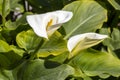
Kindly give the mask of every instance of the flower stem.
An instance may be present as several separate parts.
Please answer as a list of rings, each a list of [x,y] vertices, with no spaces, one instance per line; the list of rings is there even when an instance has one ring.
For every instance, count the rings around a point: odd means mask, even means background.
[[[4,27],[5,25],[6,20],[5,17],[5,9],[6,5],[4,4],[6,4],[6,0],[3,0],[2,11],[2,23]]]
[[[38,46],[32,54],[31,52],[31,55],[29,59],[29,60],[33,60],[35,58],[38,51],[42,45],[44,40],[45,39],[41,39],[41,40]]]

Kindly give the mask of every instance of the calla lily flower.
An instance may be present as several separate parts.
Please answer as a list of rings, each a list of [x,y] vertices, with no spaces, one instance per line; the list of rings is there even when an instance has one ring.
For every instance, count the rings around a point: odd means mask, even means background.
[[[68,40],[67,46],[70,53],[82,50],[93,46],[99,43],[104,40],[104,39],[108,37],[109,36],[105,35],[94,33],[86,33],[82,34],[76,35],[72,37]]]
[[[48,37],[52,35],[62,24],[68,21],[72,18],[73,15],[72,12],[59,10],[58,11],[50,12],[44,14],[30,15],[27,16],[27,21],[31,27],[32,27],[34,31],[38,36],[43,37],[48,39]]]

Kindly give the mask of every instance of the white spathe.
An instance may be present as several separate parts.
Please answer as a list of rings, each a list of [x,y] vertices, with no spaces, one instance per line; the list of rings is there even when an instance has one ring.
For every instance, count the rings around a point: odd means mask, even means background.
[[[87,33],[76,35],[74,36],[69,39],[67,45],[69,52],[73,52],[72,51],[76,46],[76,45],[80,43],[78,42],[83,42],[81,41],[85,42],[80,44],[85,44],[85,46],[83,45],[80,47],[85,47],[87,44],[87,48],[88,46],[91,47],[88,45],[92,45],[92,47],[95,43],[93,42],[97,42],[96,43],[101,41],[102,40],[103,40],[109,36],[95,33],[90,32],[92,33]]]
[[[27,16],[27,21],[31,27],[32,27],[34,31],[38,36],[43,37],[48,39],[48,36],[52,35],[62,24],[68,21],[72,18],[73,14],[73,13],[69,11],[57,10],[59,11],[49,12],[44,14],[30,15]]]

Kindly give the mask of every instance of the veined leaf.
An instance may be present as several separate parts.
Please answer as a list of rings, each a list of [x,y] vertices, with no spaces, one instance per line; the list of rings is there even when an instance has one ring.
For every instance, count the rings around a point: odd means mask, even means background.
[[[120,60],[112,55],[112,54],[101,52],[91,49],[87,49],[89,50],[86,50],[79,52],[79,54],[70,61],[69,64],[75,68],[76,69],[76,73],[80,73],[78,72],[80,71],[84,72],[82,73],[88,76],[100,76],[102,78],[106,78],[110,76],[111,75],[116,77],[120,76]],[[78,75],[74,74],[77,76],[81,76],[81,74],[76,74]]]
[[[62,36],[59,32],[55,32],[50,38],[49,40],[44,42],[44,43],[38,51],[37,53],[38,57],[45,57],[51,55],[52,55],[56,56],[65,52],[69,50],[67,48],[67,44],[66,40],[64,40]]]
[[[18,34],[16,38],[17,43],[20,48],[24,48],[26,50],[30,52],[32,51],[33,52],[34,51],[36,47],[38,47],[39,44],[42,38],[38,37],[32,30],[27,30],[29,31],[23,31]]]
[[[73,12],[73,16],[71,20],[63,25],[64,29],[65,27],[66,34],[65,39],[69,38],[71,36],[82,33],[89,32],[93,32],[97,30],[95,29],[98,29],[102,27],[103,22],[107,21],[107,10],[105,9],[96,2],[92,0],[79,0],[81,1],[76,1],[69,4],[64,7],[63,10],[71,11]]]
[[[44,61],[45,60],[35,59],[37,60],[33,60],[28,62],[19,70],[17,74],[20,74],[18,76],[18,80],[22,80],[20,79],[25,80],[65,80],[66,76],[67,78],[68,76],[73,74],[74,73],[74,69],[70,66],[65,64],[52,68],[54,67],[50,68],[48,68],[47,69],[46,64],[49,64]],[[51,64],[51,62],[48,63],[52,65],[49,65],[49,67],[52,66],[56,66],[52,64],[56,64],[54,63]]]

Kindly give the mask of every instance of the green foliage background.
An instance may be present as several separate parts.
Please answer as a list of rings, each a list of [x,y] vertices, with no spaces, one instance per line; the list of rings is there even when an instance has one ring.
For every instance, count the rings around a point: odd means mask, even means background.
[[[120,78],[120,0],[0,0],[0,80],[119,80]],[[49,41],[47,41],[36,35],[26,21],[26,16],[32,14],[39,14],[48,12],[52,11],[56,11],[57,10],[61,10],[72,11],[73,13],[73,17],[70,21],[66,23],[59,29],[50,37]],[[68,38],[77,34],[85,33],[88,32],[94,32],[102,34],[106,34],[110,37],[106,39],[101,43],[92,47],[88,48],[81,49],[81,47],[85,46],[85,45],[81,43],[80,50],[76,53],[71,53],[75,56],[70,59],[68,57],[70,53],[68,52],[67,47],[67,42]],[[90,44],[94,45],[95,43]],[[36,55],[33,54],[35,53]]]

